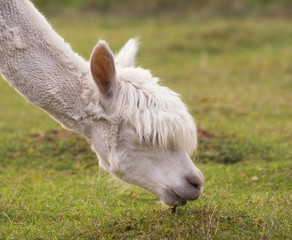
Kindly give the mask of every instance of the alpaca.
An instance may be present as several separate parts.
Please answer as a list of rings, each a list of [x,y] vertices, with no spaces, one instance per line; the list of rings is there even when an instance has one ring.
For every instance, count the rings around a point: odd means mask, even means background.
[[[29,0],[0,0],[0,71],[4,79],[20,94],[26,99],[43,110],[64,127],[85,137],[91,144],[98,157],[100,166],[113,175],[125,182],[143,187],[160,198],[165,205],[178,206],[186,204],[189,200],[195,200],[200,196],[204,182],[204,178],[201,172],[190,159],[190,154],[197,148],[197,133],[195,122],[188,112],[179,95],[167,88],[159,85],[159,78],[153,77],[150,71],[135,66],[135,57],[138,47],[137,39],[130,39],[118,53],[114,55],[106,42],[101,40],[96,45],[88,62],[72,51],[70,46],[55,32],[43,16]]]

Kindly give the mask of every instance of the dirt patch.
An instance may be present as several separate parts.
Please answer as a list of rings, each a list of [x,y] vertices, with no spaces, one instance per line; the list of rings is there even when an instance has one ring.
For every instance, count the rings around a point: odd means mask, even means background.
[[[198,132],[198,146],[197,161],[202,162],[214,162],[226,164],[231,164],[242,161],[244,158],[244,153],[241,146],[241,142],[236,136],[232,135],[225,135],[211,131],[199,127]]]
[[[210,162],[214,162],[226,164],[233,164],[250,158],[252,154],[253,154],[259,151],[251,144],[240,139],[234,135],[223,135],[223,134],[201,128],[198,128],[198,151],[196,155],[196,161],[205,163]],[[52,146],[51,152],[55,152],[57,156],[71,148],[77,154],[90,154],[91,152],[90,148],[87,142],[77,134],[73,132],[62,129],[45,132],[42,132],[28,136],[35,142],[38,143],[40,142],[45,143],[54,143],[63,142],[57,146]]]
[[[198,134],[198,139],[211,140],[215,138],[220,137],[220,134],[218,133],[216,133],[212,131],[207,130],[202,128],[198,128],[197,130]]]
[[[73,132],[63,129],[59,130],[54,130],[46,132],[42,132],[35,134],[30,135],[32,138],[41,142],[47,142],[54,141],[67,138],[70,138],[74,136],[77,136],[77,134]]]
[[[241,138],[234,134],[228,134],[218,133],[210,131],[203,129],[198,129],[198,150],[196,158],[197,161],[206,163],[209,162],[213,162],[227,164],[233,164],[244,161],[249,161],[255,159],[262,159],[266,161],[274,160],[271,154],[271,147],[267,145],[263,145],[257,142],[252,141],[249,139],[245,139]]]

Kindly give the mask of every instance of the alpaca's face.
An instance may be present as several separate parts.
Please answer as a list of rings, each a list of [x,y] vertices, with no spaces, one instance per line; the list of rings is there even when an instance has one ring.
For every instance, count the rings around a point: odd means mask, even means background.
[[[130,40],[115,58],[106,43],[102,41],[98,43],[91,57],[91,70],[93,78],[100,91],[100,104],[103,109],[103,117],[99,121],[103,123],[107,131],[103,134],[93,128],[92,133],[93,148],[98,152],[101,166],[114,175],[126,182],[140,186],[159,196],[163,203],[170,205],[183,205],[189,200],[195,200],[200,196],[204,181],[204,177],[198,168],[194,165],[189,156],[195,149],[197,144],[195,123],[177,94],[168,89],[157,84],[158,79],[152,77],[149,71],[139,68],[134,68],[134,60],[137,47],[135,40]]]

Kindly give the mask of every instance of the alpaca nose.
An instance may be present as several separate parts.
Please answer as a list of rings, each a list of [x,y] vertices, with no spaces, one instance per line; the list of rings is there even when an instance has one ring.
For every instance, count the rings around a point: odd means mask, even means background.
[[[202,173],[199,170],[194,173],[187,175],[185,179],[185,185],[181,187],[182,188],[177,190],[178,195],[180,195],[183,199],[191,201],[195,200],[199,198],[201,194],[203,185],[204,185],[204,178]]]
[[[195,188],[199,190],[201,190],[204,184],[204,177],[200,170],[198,168],[195,174],[191,174],[186,177],[186,178],[188,182],[189,183]]]
[[[194,175],[190,175],[186,177],[183,179],[181,184],[173,187],[170,187],[171,192],[175,194],[180,200],[187,201],[193,201],[199,198],[201,194],[201,192],[203,185],[204,181],[202,177],[196,174]]]
[[[164,190],[164,194],[160,196],[162,202],[168,205],[175,206],[180,206],[184,205],[189,201],[193,201],[199,198],[201,194],[204,183],[204,179],[203,175],[200,171],[199,169],[195,169],[191,172],[178,179],[179,183],[180,184],[168,185]]]

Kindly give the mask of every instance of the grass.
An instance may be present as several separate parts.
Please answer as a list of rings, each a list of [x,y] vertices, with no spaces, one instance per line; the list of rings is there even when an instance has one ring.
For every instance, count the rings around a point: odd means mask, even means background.
[[[170,18],[148,19],[112,18],[99,19],[94,17],[72,18],[57,17],[51,20],[57,31],[62,34],[75,50],[87,59],[98,38],[106,39],[114,50],[118,50],[129,37],[141,36],[141,49],[138,55],[138,64],[150,69],[164,80],[161,84],[167,85],[182,95],[200,128],[199,148],[196,163],[206,177],[204,192],[200,199],[177,210],[177,215],[172,214],[169,208],[161,205],[154,196],[140,188],[124,185],[99,169],[97,160],[85,141],[77,136],[66,132],[40,110],[25,101],[4,81],[0,80],[0,135],[0,239],[289,239],[291,235],[292,165],[292,67],[292,27],[289,20],[249,19],[178,20]]]
[[[46,12],[55,15],[60,14],[65,11],[91,12],[101,14],[108,14],[116,16],[135,16],[139,17],[168,15],[177,16],[198,16],[203,17],[226,16],[244,16],[253,14],[255,15],[279,17],[287,17],[291,16],[291,10],[289,10],[290,2],[287,0],[258,0],[254,1],[250,0],[238,0],[235,2],[232,0],[219,0],[215,1],[207,0],[198,0],[194,1],[186,0],[148,0],[146,4],[140,4],[140,2],[133,0],[109,0],[105,1],[87,0],[65,0],[61,1],[57,0],[32,0],[34,4]]]

